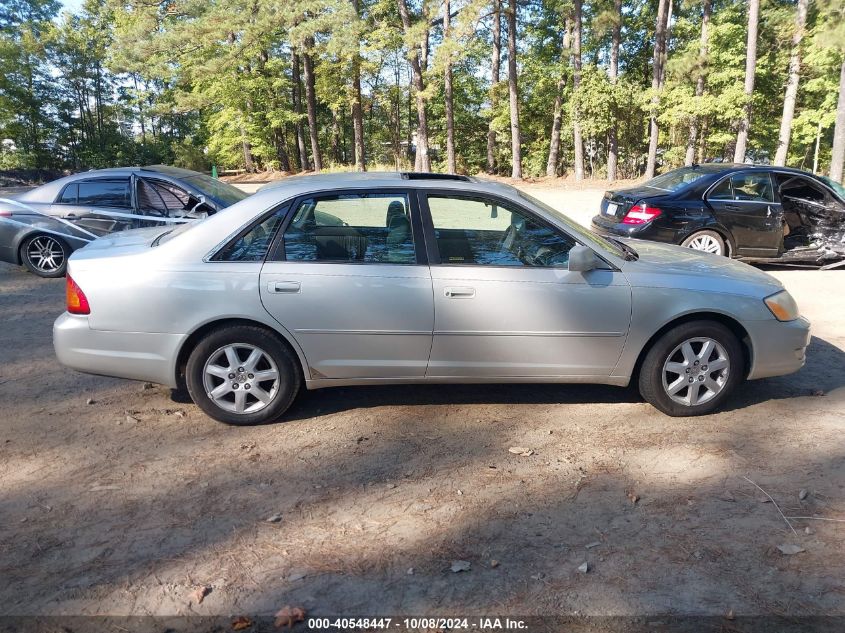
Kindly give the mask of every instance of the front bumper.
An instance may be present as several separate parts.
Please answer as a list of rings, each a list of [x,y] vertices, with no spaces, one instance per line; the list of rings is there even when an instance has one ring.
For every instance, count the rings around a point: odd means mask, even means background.
[[[811,340],[810,323],[806,318],[800,317],[794,321],[782,322],[774,319],[762,321],[747,321],[743,322],[751,340],[752,352],[752,361],[748,379],[756,379],[789,374],[797,371],[804,366],[806,349]]]
[[[61,364],[81,372],[153,382],[176,388],[176,359],[184,336],[176,334],[104,331],[90,329],[87,316],[75,315],[65,312],[55,322],[53,328],[53,342],[56,355]]]

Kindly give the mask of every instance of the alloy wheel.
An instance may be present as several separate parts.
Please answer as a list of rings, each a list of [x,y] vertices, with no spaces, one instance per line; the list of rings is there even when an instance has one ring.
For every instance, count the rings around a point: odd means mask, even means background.
[[[686,340],[676,347],[668,356],[663,366],[662,375],[663,387],[666,393],[674,402],[690,407],[706,403],[718,395],[724,388],[727,383],[730,370],[730,360],[724,347],[716,340],[704,336]]]
[[[33,267],[39,272],[48,274],[54,273],[60,269],[64,263],[65,259],[64,247],[55,239],[51,237],[42,235],[32,240],[28,245],[26,249],[26,257]]]
[[[722,255],[723,247],[719,240],[710,234],[704,233],[693,237],[686,245],[688,247],[693,249],[718,255]]]
[[[254,413],[262,410],[272,402],[279,390],[280,375],[276,365],[268,353],[256,346],[244,343],[224,345],[211,354],[204,365],[202,376],[204,388],[209,398],[217,406],[226,411],[239,414]]]

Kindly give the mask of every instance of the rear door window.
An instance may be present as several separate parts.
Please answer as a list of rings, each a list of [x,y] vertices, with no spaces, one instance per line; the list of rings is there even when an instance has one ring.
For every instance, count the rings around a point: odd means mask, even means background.
[[[129,179],[120,180],[102,180],[86,181],[78,183],[78,204],[96,207],[108,207],[127,208],[131,207]]]
[[[181,216],[183,212],[191,209],[191,197],[187,192],[173,184],[159,181],[151,181],[142,178],[138,183],[138,207],[144,213],[159,215],[165,217]]]
[[[405,193],[356,193],[306,198],[300,202],[284,235],[285,257],[287,261],[353,263],[414,264],[416,259],[408,197]]]

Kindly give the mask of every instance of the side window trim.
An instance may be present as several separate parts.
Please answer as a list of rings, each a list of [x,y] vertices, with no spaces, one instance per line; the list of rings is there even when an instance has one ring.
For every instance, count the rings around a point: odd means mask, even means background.
[[[524,206],[511,200],[492,194],[459,191],[448,189],[427,189],[419,189],[420,205],[422,212],[427,251],[430,265],[439,265],[452,267],[481,266],[491,268],[521,268],[518,266],[500,266],[492,264],[460,263],[442,263],[436,240],[435,229],[428,200],[429,197],[450,197],[497,203],[505,207],[510,207],[541,225],[569,239],[575,245],[584,245],[581,241],[564,229],[553,224]],[[533,267],[524,265],[520,267],[528,270]],[[596,252],[591,247],[585,246]],[[600,255],[595,253],[602,259]]]
[[[415,188],[409,187],[382,187],[375,189],[348,189],[326,190],[311,192],[299,195],[291,203],[286,216],[277,231],[267,257],[264,261],[295,264],[299,263],[318,264],[333,264],[346,263],[354,265],[376,265],[423,266],[428,265],[426,242],[423,237],[424,230],[421,220],[421,213]],[[331,197],[347,195],[364,195],[367,194],[405,195],[408,201],[411,224],[411,230],[416,259],[416,263],[358,262],[316,261],[301,262],[294,260],[290,261],[286,259],[284,240],[284,235],[302,203],[307,200],[323,197]]]

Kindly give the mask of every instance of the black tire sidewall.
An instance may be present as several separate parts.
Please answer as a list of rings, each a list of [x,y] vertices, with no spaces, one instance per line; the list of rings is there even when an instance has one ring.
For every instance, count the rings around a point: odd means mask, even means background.
[[[277,421],[289,407],[299,391],[301,383],[300,372],[295,354],[270,330],[255,326],[241,325],[231,325],[222,327],[213,331],[200,340],[191,353],[186,366],[185,375],[188,391],[193,401],[208,415],[214,419],[227,424],[236,425],[258,425]],[[266,408],[251,414],[236,414],[220,408],[208,397],[203,384],[203,372],[205,364],[211,354],[223,346],[238,343],[250,344],[260,348],[270,356],[278,368],[280,381],[277,393],[273,401]]]
[[[693,321],[681,324],[669,330],[656,341],[647,353],[640,370],[639,379],[639,390],[644,399],[664,413],[674,417],[703,415],[712,412],[721,406],[745,377],[745,357],[741,343],[735,334],[726,326],[715,321]],[[672,400],[663,388],[662,379],[663,365],[669,353],[685,340],[698,337],[708,337],[720,343],[724,348],[728,356],[730,367],[727,383],[720,393],[706,403],[690,407],[678,403]]]
[[[46,236],[55,241],[63,250],[64,257],[62,265],[56,271],[49,273],[42,272],[30,262],[28,255],[28,249],[30,245],[34,240],[46,235],[40,233],[28,237],[23,240],[20,247],[20,255],[23,266],[30,272],[42,278],[59,278],[65,276],[67,270],[68,260],[71,250],[65,241],[59,238],[50,236]]]

